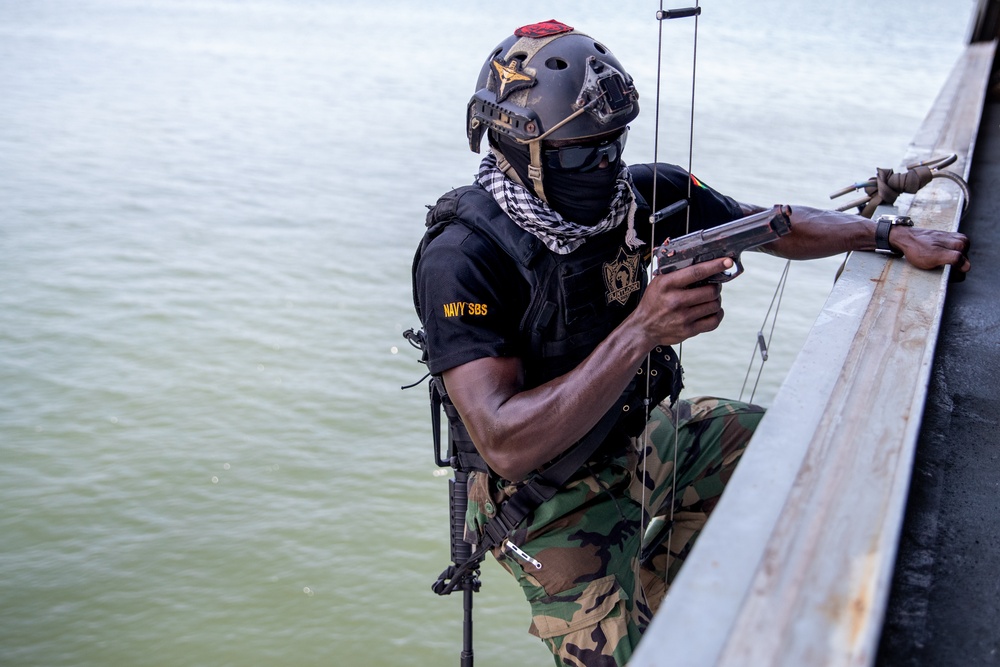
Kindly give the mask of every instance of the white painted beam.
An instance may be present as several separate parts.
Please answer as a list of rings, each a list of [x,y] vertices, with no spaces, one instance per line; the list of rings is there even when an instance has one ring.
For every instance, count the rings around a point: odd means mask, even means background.
[[[778,666],[870,665],[874,657],[888,595],[949,271],[918,271],[901,259],[889,259],[869,252],[853,254],[706,528],[631,661],[632,667]],[[954,152],[960,157],[950,169],[967,179],[996,42],[967,47],[900,165]],[[902,196],[896,205],[923,227],[957,230],[962,202],[960,188],[946,179],[936,179],[916,196]]]

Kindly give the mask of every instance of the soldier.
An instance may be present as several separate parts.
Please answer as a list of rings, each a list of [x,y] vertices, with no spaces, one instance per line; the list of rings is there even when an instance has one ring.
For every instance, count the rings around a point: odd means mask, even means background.
[[[646,280],[651,248],[669,238],[718,225],[765,209],[732,200],[674,165],[625,165],[622,158],[630,123],[640,111],[633,79],[605,45],[555,20],[519,28],[489,54],[468,107],[467,130],[471,149],[478,153],[484,133],[490,145],[474,184],[445,194],[427,216],[428,229],[414,263],[414,300],[426,334],[428,371],[443,380],[453,423],[476,444],[468,482],[467,540],[488,543],[496,560],[518,580],[532,609],[531,633],[546,641],[559,665],[625,665],[723,490],[764,412],[761,407],[715,398],[680,400],[681,370],[670,346],[718,327],[723,317],[720,285],[701,282],[733,265],[730,259],[717,259]],[[861,216],[792,206],[791,232],[761,248],[780,257],[803,259],[878,249],[903,255],[917,267],[929,269],[947,265],[969,271],[965,236],[909,227],[880,228]],[[503,523],[497,517],[508,502],[581,441],[598,444],[573,473],[519,521]],[[685,198],[689,209],[660,222],[652,239],[649,215]]]

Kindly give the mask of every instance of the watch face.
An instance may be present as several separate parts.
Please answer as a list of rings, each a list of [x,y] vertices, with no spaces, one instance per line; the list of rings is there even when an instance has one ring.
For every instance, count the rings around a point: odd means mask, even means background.
[[[876,223],[886,223],[890,225],[911,226],[914,224],[911,218],[907,216],[901,216],[889,214],[883,214],[877,219]]]

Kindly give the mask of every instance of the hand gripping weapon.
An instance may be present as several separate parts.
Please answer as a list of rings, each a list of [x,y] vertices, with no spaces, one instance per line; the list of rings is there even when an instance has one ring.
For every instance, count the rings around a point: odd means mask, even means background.
[[[733,260],[734,266],[731,271],[718,273],[706,279],[704,283],[725,283],[740,275],[744,270],[740,258],[742,251],[771,242],[791,231],[790,215],[792,210],[787,206],[775,206],[769,210],[750,215],[710,229],[693,232],[668,241],[654,250],[656,274],[665,274],[703,262],[727,256]]]

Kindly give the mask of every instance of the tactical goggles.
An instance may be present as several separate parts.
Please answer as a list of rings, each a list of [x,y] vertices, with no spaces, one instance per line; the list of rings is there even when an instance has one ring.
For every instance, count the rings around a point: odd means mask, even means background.
[[[554,169],[576,172],[588,172],[597,168],[606,157],[608,164],[615,164],[621,157],[627,138],[628,126],[619,135],[596,142],[546,149],[542,151],[545,166]]]

